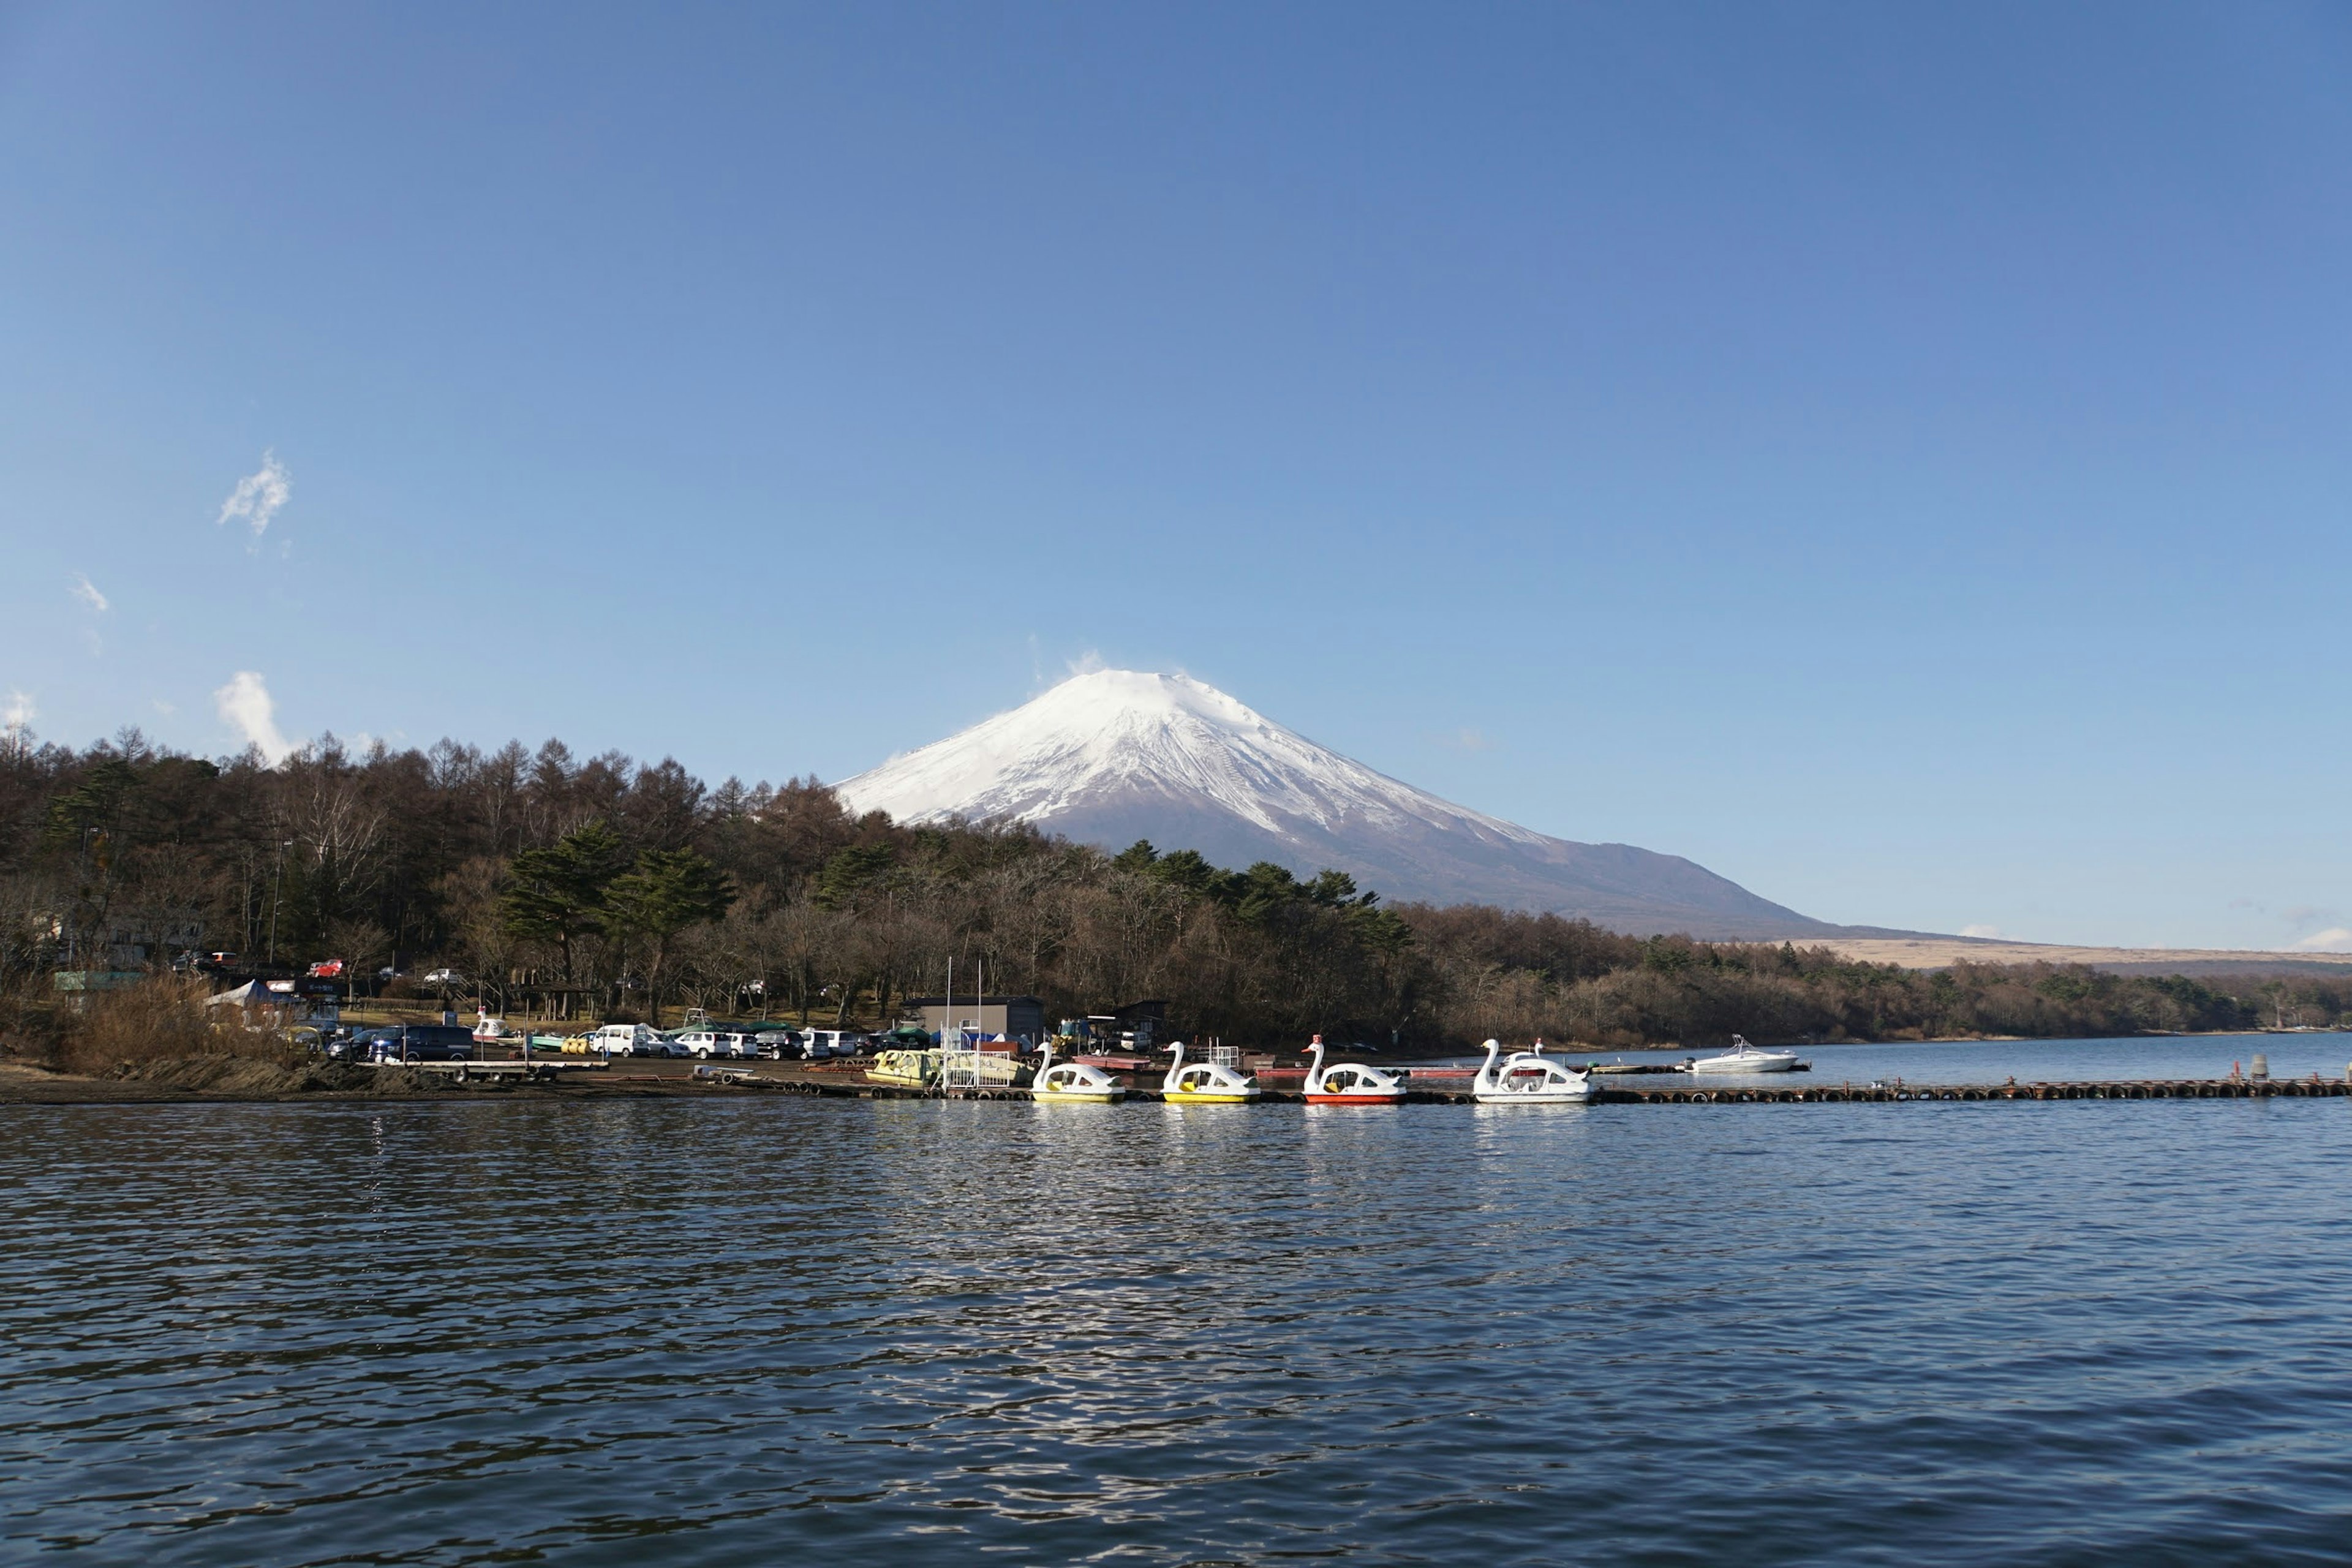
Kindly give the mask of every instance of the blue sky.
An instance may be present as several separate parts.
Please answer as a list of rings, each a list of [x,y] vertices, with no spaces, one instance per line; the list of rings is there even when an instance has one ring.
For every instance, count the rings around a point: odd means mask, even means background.
[[[719,775],[840,777],[1022,700],[1079,660],[1188,671],[1381,770],[1550,833],[1677,851],[1822,918],[2062,941],[2256,947],[2352,942],[2347,611],[2352,605],[2352,11],[2286,5],[416,7],[33,5],[0,8],[0,694],[42,736],[82,744],[127,724],[205,753],[236,750],[264,691],[281,733],[613,746]]]

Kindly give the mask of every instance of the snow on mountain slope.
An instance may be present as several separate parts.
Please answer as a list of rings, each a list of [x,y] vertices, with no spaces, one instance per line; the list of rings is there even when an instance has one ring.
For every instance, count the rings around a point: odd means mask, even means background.
[[[839,784],[836,793],[853,811],[883,810],[899,821],[1015,819],[1114,849],[1144,837],[1164,850],[1190,847],[1225,866],[1271,858],[1304,874],[1334,866],[1393,900],[1475,901],[1584,916],[1614,929],[1760,939],[1827,934],[1839,930],[1765,900],[1685,859],[1620,845],[1575,845],[1467,809],[1381,774],[1269,721],[1228,695],[1185,677],[1108,669],[1073,678],[1026,704]]]
[[[1185,677],[1108,669],[1071,679],[1028,703],[837,785],[855,810],[882,809],[901,821],[1001,817],[1040,823],[1102,794],[1131,790],[1188,798],[1275,833],[1301,821],[1327,828],[1353,819],[1370,826],[1441,823],[1512,841],[1537,843],[1542,836],[1452,805],[1376,773],[1266,720],[1228,695]]]

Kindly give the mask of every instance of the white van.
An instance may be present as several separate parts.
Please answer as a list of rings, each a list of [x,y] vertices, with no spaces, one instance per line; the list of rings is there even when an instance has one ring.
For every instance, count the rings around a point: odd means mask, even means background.
[[[645,1025],[606,1024],[589,1036],[590,1051],[623,1057],[672,1057],[679,1053],[665,1036]]]

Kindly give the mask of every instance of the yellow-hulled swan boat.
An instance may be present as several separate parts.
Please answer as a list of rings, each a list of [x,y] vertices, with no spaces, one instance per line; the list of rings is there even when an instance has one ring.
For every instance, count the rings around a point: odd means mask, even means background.
[[[1029,1089],[1034,1100],[1108,1103],[1122,1100],[1127,1090],[1099,1068],[1079,1063],[1053,1064],[1053,1046],[1049,1039]]]
[[[1162,1100],[1172,1103],[1246,1103],[1259,1099],[1261,1091],[1254,1077],[1244,1076],[1225,1064],[1211,1060],[1187,1065],[1184,1061],[1185,1044],[1179,1040],[1171,1046],[1174,1058],[1161,1085]]]

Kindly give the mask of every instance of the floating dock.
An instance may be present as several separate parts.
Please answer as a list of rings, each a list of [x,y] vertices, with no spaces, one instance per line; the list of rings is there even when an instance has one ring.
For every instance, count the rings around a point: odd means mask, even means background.
[[[1672,1088],[1600,1088],[1590,1104],[1888,1103],[1917,1101],[2341,1098],[2352,1092],[2347,1081],[2313,1077],[2301,1079],[2242,1079],[2003,1083],[1996,1085],[1916,1084],[1891,1082],[1822,1084],[1786,1087],[1774,1083],[1707,1084]],[[809,1095],[863,1099],[1029,1100],[1027,1090],[1019,1089],[926,1089],[815,1079],[787,1079],[762,1076],[758,1087]],[[1476,1104],[1466,1087],[1461,1089],[1427,1088],[1412,1089],[1405,1098],[1412,1103]],[[1304,1103],[1300,1092],[1264,1089],[1255,1104]],[[1158,1090],[1138,1088],[1128,1090],[1129,1100],[1159,1100]]]

